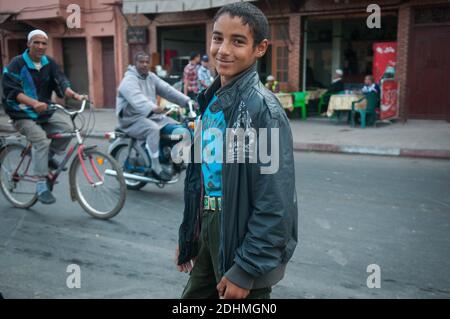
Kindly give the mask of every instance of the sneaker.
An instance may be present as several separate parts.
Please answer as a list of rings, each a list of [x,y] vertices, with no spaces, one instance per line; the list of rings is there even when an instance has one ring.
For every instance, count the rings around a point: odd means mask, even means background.
[[[36,193],[39,201],[44,204],[53,204],[56,200],[55,198],[49,189],[49,188],[48,184],[46,180],[41,180],[36,183]]]
[[[163,182],[167,182],[171,180],[172,180],[172,175],[163,169],[159,174],[154,171],[152,171],[152,175],[157,179]]]
[[[50,190],[46,190],[38,194],[38,200],[43,204],[52,204],[56,202],[56,200],[54,196],[53,195]]]

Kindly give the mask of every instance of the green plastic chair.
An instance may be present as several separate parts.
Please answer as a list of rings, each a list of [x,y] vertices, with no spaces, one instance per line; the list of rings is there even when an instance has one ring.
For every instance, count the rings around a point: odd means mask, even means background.
[[[306,120],[307,116],[306,107],[306,99],[308,95],[308,93],[306,92],[293,92],[292,94],[294,99],[293,103],[293,107],[296,108],[301,108],[301,118],[304,120]]]
[[[376,112],[376,108],[379,107],[379,103],[380,103],[378,94],[374,92],[365,93],[364,97],[359,100],[352,103],[351,119],[351,123],[352,127],[355,127],[355,118],[356,112],[360,112],[361,124],[361,128],[366,128],[366,119],[369,124],[376,124],[377,116]],[[355,109],[355,104],[360,102],[364,100],[365,98],[367,102],[365,109]]]

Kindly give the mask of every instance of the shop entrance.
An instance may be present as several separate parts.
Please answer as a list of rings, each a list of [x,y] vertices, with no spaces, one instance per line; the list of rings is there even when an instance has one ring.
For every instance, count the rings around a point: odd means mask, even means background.
[[[306,54],[303,64],[305,69],[303,82],[305,89],[316,88],[325,88],[329,86],[331,82],[333,73],[337,69],[342,69],[344,73],[343,81],[349,88],[362,86],[365,75],[372,73],[373,51],[372,47],[375,42],[383,42],[396,41],[397,31],[397,16],[382,16],[380,29],[369,29],[366,24],[366,17],[344,18],[329,19],[323,17],[317,18],[308,18],[306,24]]]
[[[407,96],[408,118],[433,119],[438,119],[450,121],[450,92],[449,88],[450,74],[450,6],[433,8],[434,7],[416,9],[414,16],[409,53]]]
[[[194,51],[199,53],[202,55],[208,52],[206,45],[206,25],[202,24],[198,25],[165,27],[158,27],[157,32],[159,59],[159,63],[167,73],[167,80],[173,83],[181,79],[185,65],[189,62],[190,53]]]
[[[85,93],[89,92],[89,84],[87,64],[86,46],[86,42],[85,38],[64,38],[62,41],[63,52],[64,72],[70,82],[73,89],[78,92]],[[70,107],[79,107],[79,102],[72,99],[67,99],[66,105]]]

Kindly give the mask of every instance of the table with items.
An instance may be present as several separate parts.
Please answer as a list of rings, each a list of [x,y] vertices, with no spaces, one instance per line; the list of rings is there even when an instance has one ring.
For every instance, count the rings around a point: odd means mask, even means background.
[[[363,96],[362,94],[337,94],[329,96],[331,97],[329,101],[327,115],[328,117],[332,117],[335,111],[351,111],[352,107],[352,102],[354,102],[359,100],[364,97]]]

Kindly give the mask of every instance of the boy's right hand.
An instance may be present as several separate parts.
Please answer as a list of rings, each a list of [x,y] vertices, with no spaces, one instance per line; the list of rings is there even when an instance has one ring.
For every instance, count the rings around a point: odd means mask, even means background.
[[[37,101],[38,102],[34,104],[33,107],[36,111],[36,112],[41,113],[45,111],[46,109],[47,111],[48,106],[47,104],[43,102]]]
[[[193,259],[188,262],[181,265],[178,265],[179,248],[178,244],[175,252],[175,256],[174,260],[175,264],[176,265],[179,272],[184,272],[186,273],[191,272],[195,262],[195,259]]]

